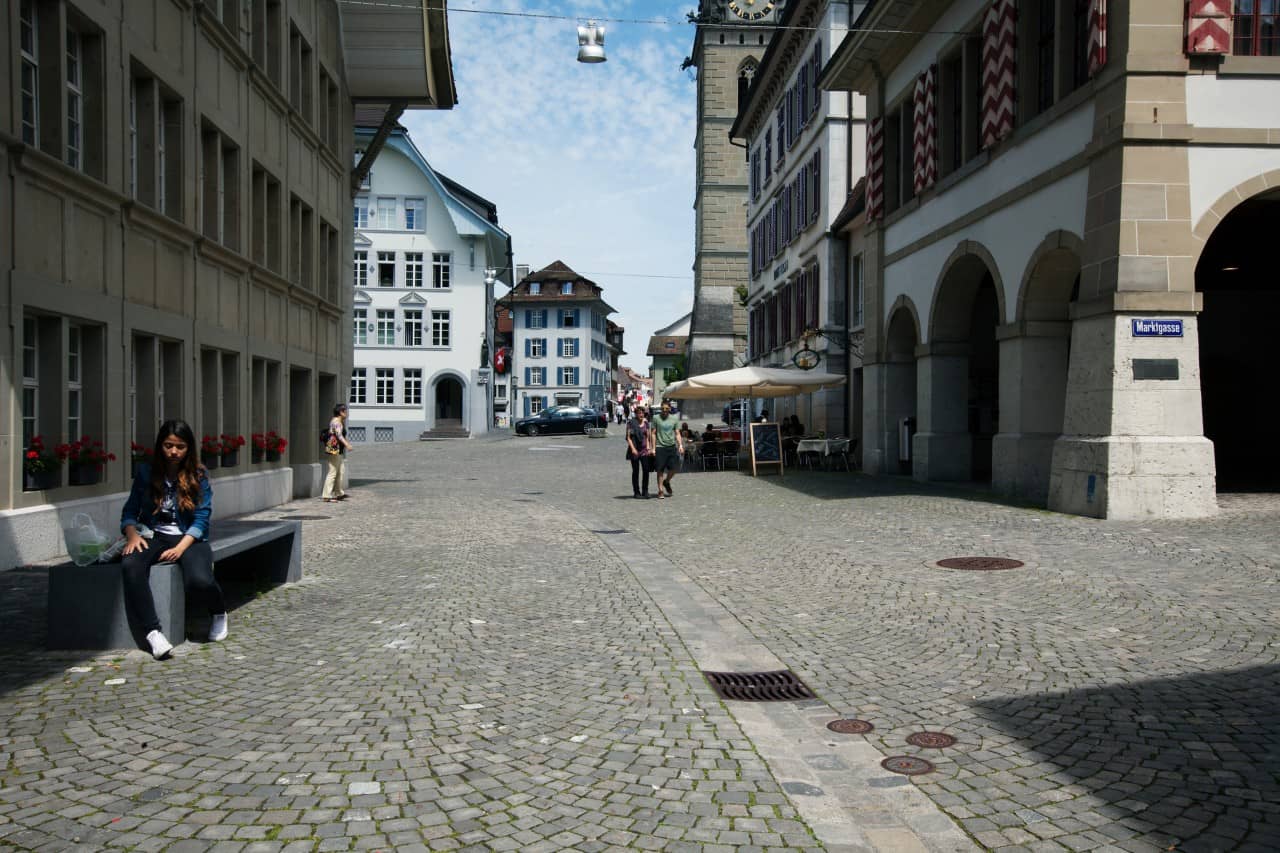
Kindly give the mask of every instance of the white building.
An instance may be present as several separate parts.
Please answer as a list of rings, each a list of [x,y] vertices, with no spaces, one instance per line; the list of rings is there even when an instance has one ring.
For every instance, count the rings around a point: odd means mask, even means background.
[[[653,399],[656,405],[661,404],[666,387],[673,382],[688,378],[688,345],[692,316],[691,311],[664,328],[655,331],[649,340],[646,354],[650,357],[650,373],[653,383]]]
[[[492,424],[491,376],[487,358],[492,351],[493,292],[485,280],[487,268],[510,270],[510,237],[497,224],[496,206],[434,171],[401,127],[390,134],[354,204],[354,362],[350,385],[350,431],[354,441],[397,441],[415,439],[426,431],[444,435],[483,434]],[[374,134],[371,128],[356,129],[356,148],[361,149]],[[497,277],[509,281],[509,274],[501,271]]]
[[[608,337],[607,316],[615,311],[602,299],[602,287],[575,272],[559,260],[522,279],[504,300],[514,311],[514,348],[513,365],[516,389],[514,414],[515,419],[535,414],[552,405],[601,406],[611,391],[611,347]]]
[[[748,363],[793,369],[796,353],[806,348],[819,353],[821,370],[848,376],[854,385],[853,369],[861,368],[860,358],[851,363],[845,346],[852,323],[850,273],[845,240],[833,238],[830,230],[855,182],[863,175],[864,97],[850,93],[825,92],[818,87],[819,74],[863,3],[791,0],[766,50],[729,135],[746,140],[748,151],[748,196],[746,223],[749,250],[748,319]],[[774,418],[796,414],[811,428],[850,435],[849,387],[775,401]],[[809,330],[821,330],[825,335],[803,336]],[[848,157],[851,139],[858,156]]]

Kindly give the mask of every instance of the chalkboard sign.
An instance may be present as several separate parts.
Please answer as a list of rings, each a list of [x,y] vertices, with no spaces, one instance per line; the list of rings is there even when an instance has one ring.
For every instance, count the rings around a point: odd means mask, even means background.
[[[757,475],[758,466],[765,465],[777,465],[781,476],[783,472],[783,458],[779,423],[751,423],[750,428],[750,445],[753,476]]]

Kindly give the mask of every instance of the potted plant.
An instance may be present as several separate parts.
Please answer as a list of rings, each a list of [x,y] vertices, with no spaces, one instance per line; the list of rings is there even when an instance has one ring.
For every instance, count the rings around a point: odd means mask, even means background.
[[[100,482],[107,462],[116,460],[116,455],[105,450],[101,442],[86,435],[75,441],[56,447],[55,452],[68,463],[68,481],[70,485],[92,485]]]
[[[139,465],[143,463],[149,463],[152,461],[153,449],[133,441],[130,442],[131,460],[131,477],[136,477]]]
[[[262,462],[265,454],[265,433],[252,433],[250,445],[251,449],[251,464],[258,464]]]
[[[57,453],[46,448],[42,436],[37,435],[32,438],[24,454],[23,468],[24,472],[24,491],[34,491],[55,488],[60,484],[59,469],[63,460]]]
[[[221,446],[221,465],[225,468],[236,466],[238,461],[238,450],[246,443],[245,438],[241,435],[220,434]]]
[[[284,450],[287,447],[288,441],[273,430],[264,434],[263,438],[265,455],[266,461],[271,462],[279,461]]]
[[[210,470],[218,468],[222,450],[222,443],[220,438],[206,434],[201,437],[200,450],[201,461],[205,468]]]

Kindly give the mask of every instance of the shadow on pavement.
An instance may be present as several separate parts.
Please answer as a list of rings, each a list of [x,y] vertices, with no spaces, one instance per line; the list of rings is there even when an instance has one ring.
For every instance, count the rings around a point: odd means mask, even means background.
[[[991,723],[1014,736],[1043,760],[1061,769],[1051,780],[1086,787],[1094,798],[1110,804],[1097,810],[1124,825],[1170,841],[1179,850],[1280,850],[1280,665],[1158,679],[1130,684],[984,701],[975,705]]]

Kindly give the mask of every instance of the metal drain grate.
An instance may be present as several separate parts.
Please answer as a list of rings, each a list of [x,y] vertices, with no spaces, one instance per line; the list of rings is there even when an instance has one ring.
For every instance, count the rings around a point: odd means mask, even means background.
[[[926,774],[935,771],[935,766],[928,760],[913,756],[892,756],[880,762],[883,768],[892,772],[910,776]]]
[[[605,535],[610,535],[623,534],[629,532],[625,529],[595,529],[590,532]]]
[[[868,721],[850,718],[832,720],[827,724],[827,728],[833,732],[845,734],[865,734],[874,730],[874,725]]]
[[[817,697],[795,674],[788,670],[764,672],[717,672],[703,671],[704,675],[720,697],[727,700],[767,702],[812,699]]]
[[[973,571],[986,571],[1005,570],[1023,567],[1025,563],[1013,559],[993,557],[959,557],[939,560],[936,565],[943,568]]]
[[[906,738],[906,742],[911,745],[923,748],[941,749],[953,746],[956,742],[956,737],[942,732],[922,731],[910,735]]]

